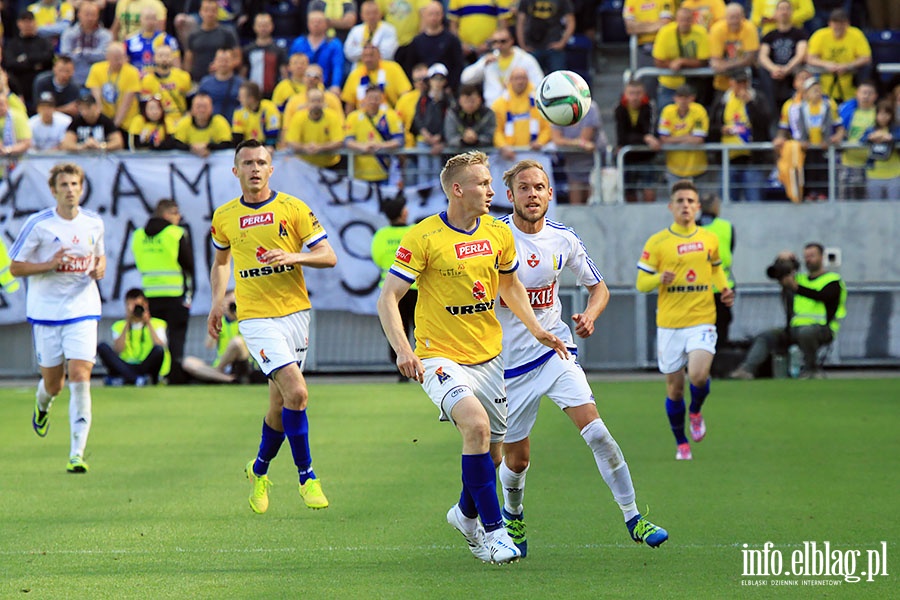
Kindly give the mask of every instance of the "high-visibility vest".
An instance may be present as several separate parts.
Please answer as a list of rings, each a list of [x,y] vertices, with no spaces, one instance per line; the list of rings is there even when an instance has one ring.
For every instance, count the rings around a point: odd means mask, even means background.
[[[825,273],[811,280],[806,274],[795,275],[798,285],[815,290],[820,291],[831,282],[838,281],[841,290],[838,307],[834,318],[828,325],[836,337],[842,320],[846,315],[846,303],[847,291],[844,283],[837,273]],[[827,319],[826,308],[823,302],[795,294],[793,302],[793,316],[790,323],[792,327],[816,324],[825,325]]]
[[[141,274],[143,291],[146,298],[169,297],[181,297],[184,293],[184,275],[178,261],[180,242],[185,233],[184,228],[176,225],[169,225],[153,236],[148,236],[143,228],[137,229],[133,235],[131,247],[137,268]]]
[[[383,286],[384,280],[393,262],[401,240],[404,235],[412,226],[408,225],[396,226],[394,224],[378,229],[373,236],[371,244],[371,253],[373,261],[382,271],[381,279],[379,283],[379,287]],[[411,289],[417,289],[414,282]]]
[[[11,274],[10,269],[11,260],[10,259],[6,248],[2,241],[0,241],[0,286],[6,293],[14,293],[19,289],[20,285],[18,280]]]
[[[125,362],[131,364],[139,364],[145,360],[152,350],[154,345],[151,334],[145,326],[138,331],[132,328],[126,335],[124,349],[118,356]],[[164,376],[169,373],[171,366],[171,355],[166,347],[162,364],[159,375]],[[167,330],[167,323],[162,319],[151,317],[149,326],[156,330]],[[119,336],[126,327],[127,321],[123,319],[113,323],[112,330],[115,337]]]
[[[735,283],[733,277],[732,269],[733,257],[731,249],[733,236],[733,227],[730,221],[716,217],[711,222],[703,227],[715,234],[719,241],[719,256],[722,262],[721,267],[725,274],[729,287],[733,288]],[[715,293],[720,291],[714,288]]]
[[[239,335],[238,322],[237,320],[231,321],[223,317],[222,322],[222,328],[219,335],[217,346],[217,355],[212,366],[217,367],[220,363],[223,355],[231,340],[235,337]]]

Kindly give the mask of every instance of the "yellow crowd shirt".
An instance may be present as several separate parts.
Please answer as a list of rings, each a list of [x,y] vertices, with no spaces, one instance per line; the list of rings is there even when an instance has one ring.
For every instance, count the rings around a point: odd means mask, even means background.
[[[398,99],[395,110],[403,122],[405,135],[405,147],[415,147],[416,143],[415,138],[411,130],[412,123],[414,118],[417,105],[421,97],[421,93],[418,89],[414,88],[404,94]]]
[[[762,18],[773,19],[777,5],[780,0],[753,0],[750,15],[755,26],[760,29],[760,37],[764,36],[768,33],[776,28],[775,22],[770,22],[762,26]],[[793,10],[792,15],[792,26],[802,29],[805,23],[815,15],[815,11],[813,0],[789,0]]]
[[[545,144],[551,140],[551,128],[549,122],[541,116],[535,105],[533,87],[530,83],[525,92],[520,95],[515,95],[509,88],[496,100],[491,107],[496,116],[496,128],[494,138],[495,147],[514,146],[527,146],[534,142]]]
[[[847,64],[863,57],[871,56],[871,48],[865,36],[861,30],[852,26],[848,26],[846,33],[841,39],[836,39],[830,27],[825,27],[813,33],[809,39],[808,48],[808,55],[818,57],[824,60],[841,64]],[[842,74],[836,78],[832,73],[821,73],[819,77],[824,94],[839,101],[847,100],[854,97],[856,89],[853,83],[853,72]]]
[[[293,115],[285,131],[284,141],[296,143],[324,143],[342,140],[344,136],[344,121],[342,113],[326,107],[321,118],[317,121],[311,120],[308,109],[302,109]],[[302,156],[303,160],[320,167],[332,167],[340,161],[340,156],[335,154],[324,154],[318,155]]]
[[[179,118],[187,111],[187,96],[192,87],[192,81],[189,73],[181,69],[172,68],[167,76],[161,76],[152,70],[143,76],[141,80],[141,95],[144,100],[154,96],[158,96],[167,115]]]
[[[412,89],[412,85],[402,68],[397,62],[386,60],[381,60],[376,71],[370,72],[363,63],[359,63],[349,74],[342,90],[341,99],[349,105],[359,107],[361,101],[364,97],[366,89],[369,85],[376,84],[383,90],[385,101],[389,106],[393,108],[400,96]]]
[[[186,115],[177,123],[175,131],[175,138],[182,143],[189,145],[204,143],[218,143],[227,142],[232,140],[232,134],[231,127],[227,120],[220,115],[213,115],[209,124],[203,128],[197,126],[194,122],[192,115]]]
[[[675,138],[689,136],[708,137],[709,119],[706,109],[701,105],[695,102],[690,104],[686,116],[679,115],[677,105],[671,104],[663,108],[660,117],[658,128],[659,136],[669,136]],[[704,173],[707,168],[707,160],[705,151],[697,150],[672,150],[666,152],[666,165],[668,170],[675,175],[682,177],[693,177]]]
[[[651,274],[673,271],[676,279],[669,285],[660,285],[656,322],[658,327],[678,329],[716,322],[716,310],[713,293],[713,269],[719,269],[721,264],[718,239],[714,233],[693,224],[689,230],[675,224],[651,236],[646,243],[637,266],[642,271]]]
[[[85,82],[85,88],[100,88],[102,113],[111,119],[114,119],[120,99],[124,94],[131,92],[135,94],[121,125],[123,129],[127,130],[133,117],[139,114],[139,95],[141,91],[141,75],[137,68],[127,63],[123,65],[119,72],[115,74],[111,73],[108,61],[102,61],[92,65]]]
[[[693,25],[689,34],[683,35],[678,32],[677,23],[673,22],[663,26],[658,32],[653,47],[652,54],[653,58],[661,60],[670,60],[678,58],[693,58],[701,60],[708,60],[710,56],[709,35],[706,29],[699,25]],[[670,89],[676,89],[687,81],[681,76],[661,76],[658,79],[660,85]]]
[[[144,9],[148,7],[153,7],[156,11],[158,22],[165,24],[167,17],[167,10],[164,4],[159,0],[120,0],[116,2],[115,13],[115,17],[120,21],[120,28],[118,34],[120,42],[140,31],[140,16]]]
[[[738,145],[752,141],[752,135],[751,126],[746,108],[746,104],[729,91],[726,94],[725,106],[723,114],[723,127],[730,127],[737,131],[727,135],[723,133],[721,137],[722,144],[736,144]],[[743,156],[750,156],[751,152],[748,150],[732,150],[728,152],[731,159]]]
[[[262,263],[259,257],[268,250],[279,249],[292,253],[300,252],[305,247],[310,248],[327,238],[327,234],[312,211],[302,200],[281,192],[273,191],[269,199],[257,204],[246,204],[242,197],[236,198],[217,208],[212,219],[211,236],[214,246],[221,250],[230,250],[233,259],[236,301],[238,308],[238,319],[242,321],[254,318],[273,318],[288,315],[311,307],[302,269],[299,265],[272,266]]]
[[[694,23],[703,27],[708,31],[713,23],[717,22],[725,18],[725,5],[724,0],[683,0],[680,5],[680,8],[688,8],[693,11]]]
[[[301,93],[305,95],[306,89],[306,85],[302,83],[298,83],[289,78],[279,82],[274,89],[272,95],[272,100],[281,111],[284,111],[287,104],[292,97]]]
[[[831,98],[826,98],[816,103],[803,102],[810,145],[820,145],[824,143],[826,137],[831,135],[833,131],[823,132],[823,126],[825,119],[825,111],[830,111],[832,127],[842,124],[836,103]]]
[[[268,139],[276,139],[281,128],[281,114],[273,101],[262,99],[256,111],[252,111],[248,108],[242,107],[234,110],[232,121],[232,134],[242,134],[244,139],[254,139],[263,143]]]
[[[404,235],[389,272],[410,283],[417,282],[419,291],[415,312],[416,355],[422,358],[442,357],[467,365],[480,364],[499,356],[502,344],[502,329],[493,309],[498,295],[500,274],[512,273],[519,267],[512,232],[506,224],[490,216],[480,217],[472,231],[459,230],[448,224],[446,212],[427,218],[415,225]]]
[[[39,2],[28,5],[27,10],[31,12],[34,16],[35,25],[39,28],[49,26],[61,21],[67,21],[71,23],[75,22],[75,11],[72,5],[68,2],[55,3],[48,6]]]
[[[391,109],[382,108],[374,117],[369,117],[363,110],[357,110],[348,115],[345,124],[345,140],[353,140],[361,142],[381,142],[395,139],[399,141],[402,147],[404,137],[403,124],[396,112]],[[389,154],[355,154],[353,157],[354,177],[367,181],[385,181],[388,177],[391,158]]]
[[[398,43],[401,47],[409,44],[420,31],[420,11],[432,1],[430,0],[376,0],[385,21],[393,25],[397,32]]]
[[[674,15],[674,4],[673,0],[625,0],[623,7],[623,19],[626,21],[633,21],[637,23],[651,23],[656,22],[664,18],[672,19]],[[653,43],[657,33],[643,33],[638,35],[638,44],[642,45],[644,44]]]
[[[458,37],[462,43],[477,47],[485,43],[488,39],[497,29],[500,22],[508,17],[512,0],[449,0],[447,19],[458,23]]]
[[[286,124],[290,123],[291,119],[296,112],[306,107],[307,101],[307,91],[305,87],[302,91],[294,95],[288,100],[286,105],[282,108],[283,116],[282,122]],[[320,89],[323,91],[325,99],[325,107],[343,113],[343,106],[338,96],[331,92],[324,89],[320,83]]]
[[[732,32],[724,19],[713,24],[709,32],[709,46],[710,56],[727,59],[736,59],[759,50],[760,43],[757,28],[747,19],[743,19],[739,32]],[[729,88],[729,81],[727,75],[715,75],[713,85],[716,90],[723,91]]]
[[[173,117],[165,115],[162,122],[150,122],[142,115],[137,115],[131,122],[128,133],[137,137],[142,141],[156,146],[156,139],[161,142],[167,138],[173,136],[176,129],[176,123]]]

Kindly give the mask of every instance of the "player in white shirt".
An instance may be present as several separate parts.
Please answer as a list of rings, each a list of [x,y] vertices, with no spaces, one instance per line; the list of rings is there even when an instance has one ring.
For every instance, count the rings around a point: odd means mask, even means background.
[[[565,360],[529,338],[528,330],[503,303],[501,297],[497,313],[503,329],[503,351],[508,409],[508,428],[503,447],[504,459],[499,468],[504,500],[502,514],[506,528],[524,556],[528,552],[522,505],[526,475],[530,461],[530,433],[535,423],[541,398],[545,394],[563,410],[578,428],[593,454],[601,475],[622,510],[628,531],[634,541],[656,547],[668,540],[668,533],[641,516],[636,505],[634,488],[627,464],[618,445],[599,416],[591,389],[583,371],[574,358]],[[602,277],[574,230],[545,217],[553,191],[546,173],[538,161],[522,160],[502,176],[515,213],[502,218],[512,229],[520,262],[519,276],[527,291],[540,325],[563,340],[572,356],[577,352],[571,330],[561,317],[561,304],[558,297],[558,279],[564,267],[572,270],[579,284],[589,288],[589,298],[584,312],[573,315],[576,335],[585,339],[593,333],[595,320],[605,309],[611,295]]]
[[[10,251],[11,273],[17,277],[27,277],[26,315],[33,328],[34,345],[41,372],[32,424],[36,433],[44,438],[49,427],[49,410],[54,399],[61,391],[68,371],[70,395],[71,448],[67,471],[71,473],[85,473],[89,469],[83,458],[91,423],[90,376],[96,356],[98,322],[101,315],[101,300],[96,281],[104,277],[106,264],[103,223],[99,215],[79,208],[85,174],[79,166],[71,163],[60,163],[50,170],[49,185],[57,206],[43,210],[31,216],[24,224]]]

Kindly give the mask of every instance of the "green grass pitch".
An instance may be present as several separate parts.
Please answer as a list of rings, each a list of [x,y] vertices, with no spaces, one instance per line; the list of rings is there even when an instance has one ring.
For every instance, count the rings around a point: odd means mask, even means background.
[[[30,429],[33,389],[4,389],[0,395],[0,427],[5,471],[0,479],[0,598],[417,598],[574,598],[897,597],[900,380],[859,380],[715,382],[705,410],[708,438],[694,447],[694,461],[677,463],[663,405],[663,378],[653,382],[593,383],[601,413],[622,448],[634,477],[640,508],[650,507],[650,519],[670,530],[670,541],[654,550],[630,541],[617,508],[577,430],[547,399],[532,437],[533,460],[525,494],[530,556],[516,564],[500,567],[477,562],[444,516],[459,494],[459,438],[451,425],[437,422],[437,412],[418,386],[387,383],[339,384],[311,382],[310,419],[314,465],[332,505],[324,512],[303,508],[287,443],[273,465],[269,512],[258,516],[249,510],[243,466],[255,453],[267,399],[264,387],[93,388],[94,420],[86,459],[92,470],[85,476],[68,475],[64,468],[68,451],[67,391],[56,401],[48,437],[40,440]],[[759,549],[767,540],[788,557],[806,541],[864,551],[888,542],[888,576],[834,587],[773,587],[774,577],[742,578],[742,544]],[[767,580],[766,588],[746,586],[746,579]]]

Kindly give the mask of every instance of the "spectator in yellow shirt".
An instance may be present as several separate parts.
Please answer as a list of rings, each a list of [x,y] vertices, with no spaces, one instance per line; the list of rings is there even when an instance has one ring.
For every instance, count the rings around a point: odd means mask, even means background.
[[[494,137],[494,144],[500,151],[502,157],[511,161],[516,157],[514,147],[527,147],[533,150],[541,150],[551,139],[551,131],[550,124],[540,114],[535,105],[534,96],[534,88],[529,80],[527,71],[523,68],[515,68],[510,72],[508,89],[493,103],[492,108],[496,116],[497,128]]]
[[[752,21],[760,31],[762,37],[776,28],[778,20],[776,14],[778,4],[782,1],[788,1],[791,7],[792,25],[801,30],[807,21],[813,18],[815,11],[813,0],[753,0],[751,11]]]
[[[202,158],[208,157],[213,150],[225,149],[233,147],[231,126],[226,118],[217,114],[213,114],[213,100],[208,94],[200,92],[194,96],[191,105],[190,113],[182,118],[178,123],[175,130],[176,148],[189,151]]]
[[[126,62],[126,52],[123,44],[114,42],[109,45],[106,52],[106,60],[95,64],[91,68],[84,86],[90,89],[101,106],[103,114],[112,119],[114,124],[123,130],[127,130],[133,117],[139,114],[138,98],[141,88],[141,78],[139,70]]]
[[[710,65],[716,74],[712,84],[716,94],[714,102],[718,100],[723,92],[729,88],[729,80],[726,73],[739,69],[748,69],[755,66],[760,44],[757,28],[745,16],[743,6],[734,2],[727,5],[724,20],[713,24],[709,32],[710,44]]]
[[[323,70],[321,66],[317,64],[311,64],[306,69],[304,76],[304,85],[302,90],[292,96],[284,107],[282,112],[283,116],[282,122],[286,124],[290,123],[292,117],[299,110],[307,108],[308,100],[308,93],[314,89],[324,91],[325,106],[343,114],[343,106],[339,97],[330,90],[326,89],[323,82]]]
[[[398,99],[395,110],[400,117],[404,124],[405,142],[405,147],[415,147],[416,143],[415,136],[412,131],[412,125],[418,103],[423,94],[427,94],[429,85],[428,80],[428,65],[423,63],[419,63],[412,68],[412,75],[413,89],[405,93]]]
[[[818,67],[824,70],[821,79],[823,91],[826,95],[839,103],[853,98],[855,94],[854,74],[862,81],[868,78],[872,61],[870,45],[862,31],[850,25],[847,13],[841,9],[836,9],[831,13],[827,27],[814,32],[809,40],[807,61],[810,66]]]
[[[708,32],[701,26],[694,24],[692,10],[681,6],[676,13],[674,23],[669,23],[660,29],[653,46],[653,56],[656,67],[678,71],[684,69],[706,67],[710,56]],[[659,86],[657,92],[657,111],[674,101],[675,90],[686,83],[686,78],[678,75],[660,75],[658,80]]]
[[[388,105],[393,108],[400,96],[412,88],[408,78],[402,68],[397,62],[381,59],[380,52],[376,46],[367,43],[363,50],[360,62],[349,74],[342,90],[341,97],[348,113],[359,106],[366,93],[367,88],[376,84],[383,92],[384,98]]]
[[[666,184],[669,189],[678,181],[684,179],[693,180],[707,172],[707,160],[705,150],[679,150],[682,148],[705,143],[709,132],[709,117],[706,109],[695,101],[696,97],[689,85],[682,85],[676,90],[674,103],[662,108],[658,126],[659,141],[666,152]]]
[[[625,0],[623,7],[623,18],[628,36],[637,36],[638,49],[637,60],[637,68],[654,66],[653,47],[657,34],[662,27],[672,21],[674,14],[674,0]],[[657,82],[655,77],[649,77],[642,80],[648,95],[655,98]]]
[[[303,160],[317,167],[334,168],[342,161],[342,157],[332,153],[344,145],[344,119],[342,111],[332,109],[326,106],[325,91],[313,87],[307,94],[307,106],[294,114],[285,130],[284,138],[285,146],[300,155]]]
[[[161,100],[166,115],[176,120],[180,119],[187,110],[187,97],[193,86],[190,75],[188,72],[174,66],[175,57],[172,49],[165,45],[156,49],[154,53],[154,68],[145,74],[141,80],[141,97],[145,100],[151,97],[158,96]]]
[[[310,65],[309,57],[304,53],[301,52],[290,55],[287,68],[289,77],[282,80],[277,84],[273,91],[272,100],[275,103],[279,110],[284,111],[287,104],[292,97],[305,91],[305,73]]]
[[[704,27],[708,31],[714,23],[724,19],[725,15],[725,4],[724,0],[683,0],[680,5],[681,8],[689,8],[693,13],[693,22]]]
[[[273,101],[262,98],[261,89],[257,83],[244,81],[240,86],[238,93],[239,108],[234,110],[232,118],[232,140],[235,145],[246,139],[255,139],[272,148],[276,145],[281,127],[281,115]]]
[[[360,104],[360,108],[350,113],[345,121],[345,146],[357,152],[352,159],[354,178],[375,183],[387,183],[394,172],[395,157],[382,152],[402,147],[404,138],[402,121],[393,109],[384,106],[384,93],[378,85],[372,83],[366,90]]]

